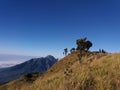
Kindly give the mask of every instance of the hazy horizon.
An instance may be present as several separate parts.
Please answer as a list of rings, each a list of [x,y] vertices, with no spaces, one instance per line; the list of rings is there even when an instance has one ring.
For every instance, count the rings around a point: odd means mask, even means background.
[[[9,67],[19,64],[24,63],[22,62],[28,61],[34,58],[38,58],[45,57],[47,56],[30,56],[20,55],[6,54],[0,54],[0,68]],[[56,58],[56,57],[55,56],[55,58]]]
[[[0,53],[7,54],[19,55],[30,56],[43,56],[52,55],[58,58],[64,57],[63,56],[63,49],[66,48],[70,49],[74,47],[76,47],[76,40],[83,37],[88,37],[88,40],[92,41],[93,45],[94,46],[90,49],[93,51],[99,50],[100,48],[105,50],[108,52],[119,52],[120,50],[120,43],[119,41],[120,35],[119,36],[120,31],[120,4],[119,6],[120,1],[116,0],[62,0],[43,0],[45,1],[39,0],[22,0],[18,1],[12,0],[0,0],[0,49]]]
[[[26,56],[24,55],[23,57],[22,55],[0,54],[0,68],[4,68],[4,67],[10,67],[10,66],[13,66],[17,64],[19,64],[29,60],[33,58],[35,58],[34,56]],[[37,57],[36,58],[37,58]]]

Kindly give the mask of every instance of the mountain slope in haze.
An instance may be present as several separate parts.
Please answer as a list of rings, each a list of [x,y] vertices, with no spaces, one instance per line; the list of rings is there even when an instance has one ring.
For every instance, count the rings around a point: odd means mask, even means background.
[[[16,63],[11,63],[7,62],[9,63],[4,63],[0,64],[0,69],[3,68],[11,67],[17,65]]]
[[[35,58],[25,62],[21,64],[19,64],[15,66],[7,68],[0,69],[0,84],[2,84],[8,82],[12,80],[14,80],[23,75],[28,74],[26,73],[38,72],[42,73],[49,69],[53,64],[57,62],[57,58],[56,60],[53,56],[50,55],[44,58],[44,57],[39,58]]]
[[[0,68],[10,67],[24,62],[31,59],[32,58],[34,58],[34,56],[30,56],[16,55],[2,54],[0,54]]]
[[[114,54],[95,53],[91,52],[92,53],[87,54],[87,56],[82,57],[82,64],[79,63],[78,56],[77,57],[78,53],[76,52],[71,54],[70,54],[55,64],[46,72],[41,76],[33,83],[32,84],[28,84],[25,82],[21,83],[21,79],[16,79],[18,80],[13,81],[2,86],[0,86],[0,90],[39,90],[120,90],[120,53]]]

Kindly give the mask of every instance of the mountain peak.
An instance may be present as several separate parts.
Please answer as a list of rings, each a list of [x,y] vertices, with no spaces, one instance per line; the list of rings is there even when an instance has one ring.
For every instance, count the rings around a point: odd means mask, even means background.
[[[24,75],[28,73],[32,73],[36,72],[43,73],[48,70],[51,66],[57,62],[57,60],[54,56],[50,55],[46,57],[36,58],[30,59],[30,60],[25,62],[12,67],[10,67],[0,71],[0,83],[4,83],[18,78],[19,77]],[[7,74],[8,73],[10,74]],[[12,78],[9,78],[10,77]]]

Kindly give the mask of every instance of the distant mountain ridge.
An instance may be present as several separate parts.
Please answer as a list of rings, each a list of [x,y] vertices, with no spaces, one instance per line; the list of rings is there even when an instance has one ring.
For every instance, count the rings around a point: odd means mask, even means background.
[[[21,64],[19,64],[15,66],[10,67],[8,68],[0,69],[0,84],[2,84],[8,82],[12,80],[14,80],[18,78],[23,75],[27,74],[28,73],[38,72],[43,73],[47,70],[54,64],[57,62],[57,59],[54,57],[50,55],[46,56],[48,57],[34,58]]]

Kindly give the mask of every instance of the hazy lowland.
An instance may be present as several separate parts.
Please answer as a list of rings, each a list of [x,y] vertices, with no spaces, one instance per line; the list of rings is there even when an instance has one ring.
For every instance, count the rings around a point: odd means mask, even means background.
[[[4,54],[0,54],[0,68],[3,68],[13,66],[17,64],[19,64],[28,60],[35,57],[36,56],[30,56],[16,55]]]

